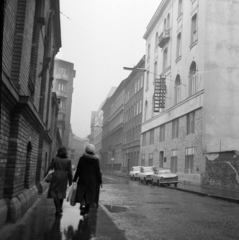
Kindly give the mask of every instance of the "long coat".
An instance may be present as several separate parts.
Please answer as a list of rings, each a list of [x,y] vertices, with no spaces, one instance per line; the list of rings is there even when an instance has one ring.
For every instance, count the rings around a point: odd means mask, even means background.
[[[66,196],[67,185],[68,179],[69,181],[69,185],[73,184],[72,183],[72,177],[71,160],[67,158],[54,157],[52,160],[48,171],[54,169],[53,176],[51,180],[49,188],[47,197],[50,198],[55,198],[64,199]]]
[[[102,183],[102,174],[101,174],[99,161],[98,156],[85,153],[79,160],[77,167],[76,173],[75,173],[73,182],[76,182],[78,178],[77,187],[76,198],[76,202],[82,203],[83,199],[88,204],[94,204],[94,203],[98,204],[99,194],[99,188]]]

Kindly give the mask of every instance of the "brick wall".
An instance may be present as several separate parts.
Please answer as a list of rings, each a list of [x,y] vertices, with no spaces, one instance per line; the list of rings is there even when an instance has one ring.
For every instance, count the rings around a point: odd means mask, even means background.
[[[149,145],[149,137],[148,131],[146,135],[146,140],[147,146],[141,147],[141,152],[140,161],[142,154],[145,154],[145,165],[148,165],[149,159],[149,154],[153,153],[153,166],[159,166],[159,152],[162,151],[164,152],[164,157],[166,157],[166,162],[164,162],[162,166],[170,168],[171,151],[177,149],[178,151],[178,164],[177,168],[179,172],[183,173],[185,166],[185,148],[191,147],[195,147],[194,164],[194,168],[193,172],[196,173],[204,172],[203,166],[202,142],[202,109],[195,110],[195,133],[193,134],[186,135],[187,118],[186,115],[179,118],[179,134],[178,138],[172,139],[172,122],[166,123],[165,130],[165,141],[159,143],[159,128],[156,128],[154,135],[154,144]]]
[[[11,74],[12,56],[13,46],[14,40],[15,28],[17,12],[17,5],[18,1],[6,1],[5,15],[3,32],[4,38],[3,37],[2,57],[2,69],[9,78]]]

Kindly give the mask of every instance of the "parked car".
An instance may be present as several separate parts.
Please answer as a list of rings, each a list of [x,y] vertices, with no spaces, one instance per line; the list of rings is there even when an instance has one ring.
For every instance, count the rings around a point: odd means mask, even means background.
[[[150,182],[151,182],[151,175],[153,174],[153,170],[154,166],[141,166],[140,169],[140,173],[139,171],[138,175],[140,182],[142,182],[146,184]]]
[[[140,171],[140,166],[133,166],[131,169],[130,173],[129,171],[130,177],[130,179],[133,180],[137,180],[138,178],[138,174]]]
[[[166,168],[154,168],[153,171],[154,171],[151,177],[152,185],[155,185],[160,186],[164,185],[171,186],[169,185],[174,184],[175,187],[177,187],[178,181],[178,176],[176,174],[172,173],[170,169]]]

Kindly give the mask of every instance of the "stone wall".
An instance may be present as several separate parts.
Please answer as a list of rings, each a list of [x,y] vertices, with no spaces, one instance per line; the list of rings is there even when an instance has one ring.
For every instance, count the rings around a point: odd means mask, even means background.
[[[239,191],[239,153],[234,151],[230,151],[232,152],[223,152],[219,153],[205,154],[205,175],[203,181],[203,185],[208,186],[216,187],[226,189],[235,190]]]

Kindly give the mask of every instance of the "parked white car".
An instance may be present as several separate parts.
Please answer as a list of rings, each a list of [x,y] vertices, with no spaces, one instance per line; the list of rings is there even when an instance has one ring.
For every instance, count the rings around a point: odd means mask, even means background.
[[[140,167],[140,173],[139,171],[138,175],[140,182],[147,184],[147,183],[151,182],[151,176],[153,173],[153,168],[156,168],[153,166],[144,166]]]
[[[172,173],[170,169],[166,168],[154,168],[153,170],[154,172],[151,177],[152,185],[155,185],[160,186],[164,185],[171,186],[169,185],[174,184],[175,187],[177,187],[178,181],[178,176],[176,174]]]
[[[133,181],[138,179],[138,174],[140,171],[140,166],[133,166],[131,169],[130,174],[129,172],[130,176],[130,179],[133,180]]]

